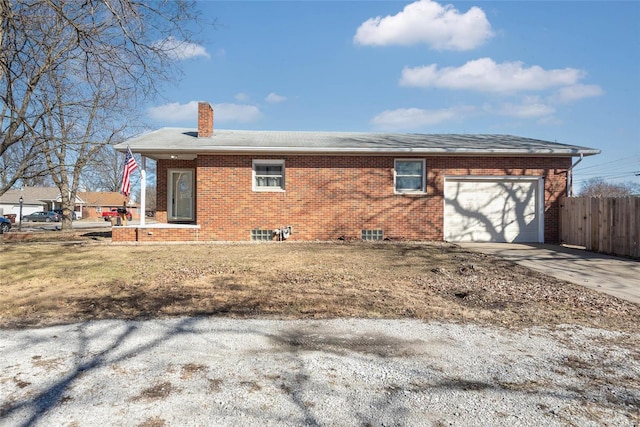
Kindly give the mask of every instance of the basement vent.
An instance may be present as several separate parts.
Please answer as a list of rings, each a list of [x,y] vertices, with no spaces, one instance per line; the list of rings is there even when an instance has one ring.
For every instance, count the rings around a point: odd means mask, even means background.
[[[251,232],[251,240],[254,241],[272,241],[273,239],[273,231],[269,229],[265,230],[261,229],[252,229]]]
[[[361,234],[362,240],[367,241],[378,241],[383,240],[383,230],[361,230]]]

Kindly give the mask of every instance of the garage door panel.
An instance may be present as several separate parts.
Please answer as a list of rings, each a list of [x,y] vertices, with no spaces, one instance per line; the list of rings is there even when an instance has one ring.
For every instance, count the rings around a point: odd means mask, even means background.
[[[537,181],[529,180],[465,180],[447,179],[445,183],[445,217],[444,222],[445,240],[454,241],[534,242],[539,241],[539,219],[537,215]]]

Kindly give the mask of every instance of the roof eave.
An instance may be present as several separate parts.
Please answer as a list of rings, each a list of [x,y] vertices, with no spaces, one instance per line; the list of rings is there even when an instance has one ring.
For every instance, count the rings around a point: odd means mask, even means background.
[[[315,147],[266,147],[244,146],[222,146],[210,147],[187,148],[173,147],[162,148],[154,147],[131,147],[132,152],[137,153],[153,159],[188,156],[192,159],[200,155],[213,155],[217,154],[234,155],[250,154],[275,155],[369,155],[375,156],[388,155],[418,155],[441,156],[463,156],[538,157],[568,157],[589,156],[599,154],[601,150],[589,149],[584,150],[564,149],[547,150],[541,149],[526,150],[510,149],[445,149],[423,148],[355,148],[351,147],[339,148]],[[118,151],[124,151],[127,149],[118,147]]]

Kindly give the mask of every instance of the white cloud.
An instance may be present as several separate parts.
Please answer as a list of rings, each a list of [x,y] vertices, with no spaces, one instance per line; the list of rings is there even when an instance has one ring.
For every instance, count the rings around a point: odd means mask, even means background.
[[[189,122],[193,124],[197,123],[198,107],[198,101],[191,101],[185,104],[172,103],[150,108],[148,112],[149,117],[159,122],[168,124]],[[214,123],[221,124],[232,122],[246,123],[255,121],[261,118],[262,114],[257,106],[245,104],[220,103],[213,105],[214,113]]]
[[[354,43],[365,45],[410,45],[423,43],[440,50],[469,50],[480,46],[494,34],[484,12],[479,7],[472,7],[465,13],[461,13],[451,5],[443,6],[432,0],[420,0],[406,6],[402,11],[393,16],[370,18],[359,26],[354,37]]]
[[[553,87],[574,85],[585,75],[583,71],[571,68],[546,70],[539,66],[525,67],[523,63],[519,61],[498,64],[488,57],[470,61],[460,67],[446,67],[441,69],[435,64],[419,67],[404,67],[399,84],[406,86],[473,90],[483,92],[509,92],[539,90],[547,89]]]
[[[253,105],[241,104],[222,103],[213,105],[214,111],[214,122],[219,123],[235,122],[246,123],[258,120],[262,117],[262,113],[260,112],[259,108]]]
[[[577,85],[568,86],[560,88],[556,94],[549,99],[553,102],[563,104],[568,103],[582,99],[592,97],[600,96],[604,94],[604,91],[598,85],[591,85],[575,84]]]
[[[415,108],[405,108],[393,110],[387,110],[375,116],[371,122],[376,128],[390,130],[398,130],[417,129],[464,117],[475,111],[474,107],[457,107],[445,109],[430,110]]]
[[[546,104],[537,97],[525,97],[520,104],[506,103],[502,104],[498,112],[498,114],[505,116],[521,118],[535,118],[551,116],[556,111],[554,107]]]
[[[159,122],[168,123],[174,123],[190,121],[196,121],[198,112],[198,101],[192,101],[185,104],[181,104],[177,102],[163,105],[156,107],[149,108],[148,113],[149,117]]]
[[[277,103],[284,102],[287,98],[284,96],[279,95],[273,92],[270,92],[265,99],[267,102],[272,103]]]
[[[247,102],[250,98],[248,94],[244,93],[239,93],[234,96],[234,98],[238,101],[243,102]]]
[[[196,57],[203,57],[210,58],[209,54],[203,46],[196,44],[178,40],[171,36],[157,42],[155,46],[162,49],[170,58],[179,60],[195,58]]]

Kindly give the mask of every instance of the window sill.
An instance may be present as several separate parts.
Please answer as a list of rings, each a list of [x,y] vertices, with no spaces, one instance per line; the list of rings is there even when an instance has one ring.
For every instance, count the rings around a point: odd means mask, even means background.
[[[393,193],[398,196],[426,196],[429,194],[426,192],[397,192],[397,191]]]
[[[252,189],[253,192],[262,193],[282,193],[287,192],[283,189],[279,188],[275,189],[261,188],[256,188]]]

